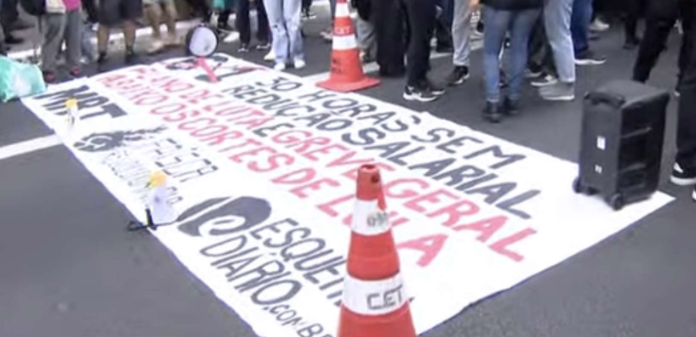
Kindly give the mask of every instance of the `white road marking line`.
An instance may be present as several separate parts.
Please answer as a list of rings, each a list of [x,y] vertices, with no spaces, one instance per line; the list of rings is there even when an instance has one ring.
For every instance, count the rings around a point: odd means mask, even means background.
[[[6,159],[24,154],[30,153],[62,144],[61,139],[57,135],[53,134],[48,136],[36,138],[34,139],[9,145],[8,146],[0,147],[0,160]]]

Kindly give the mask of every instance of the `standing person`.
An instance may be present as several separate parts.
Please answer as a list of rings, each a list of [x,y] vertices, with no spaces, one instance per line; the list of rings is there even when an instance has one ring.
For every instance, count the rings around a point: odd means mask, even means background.
[[[638,54],[633,71],[633,80],[640,82],[646,82],[661,53],[665,48],[666,43],[670,33],[681,14],[683,31],[682,40],[678,64],[679,71],[675,93],[679,94],[679,83],[682,77],[691,53],[689,34],[688,32],[694,29],[694,22],[685,19],[689,14],[689,7],[692,6],[689,1],[681,0],[650,0],[648,7],[645,32],[639,48]]]
[[[402,77],[406,72],[404,60],[406,44],[405,41],[405,15],[401,0],[371,0],[372,15],[376,17],[374,25],[377,43],[377,62],[379,66],[379,75],[385,77]]]
[[[606,58],[595,54],[590,48],[589,43],[589,27],[592,16],[593,9],[592,0],[574,0],[573,4],[573,8],[571,16],[571,32],[574,48],[575,65],[600,65],[606,63]]]
[[[80,66],[81,54],[82,30],[83,25],[80,0],[48,0],[46,3],[46,14],[42,16],[44,40],[42,48],[42,70],[45,83],[53,83],[57,81],[56,70],[56,63],[59,51],[65,40],[66,46],[66,63],[69,68],[70,75],[78,78],[81,74]]]
[[[221,0],[213,2],[217,4],[216,8],[219,12],[219,15],[217,19],[217,28],[224,32],[232,32],[233,28],[229,24],[229,20],[234,8],[236,3],[235,0]]]
[[[644,11],[646,4],[646,0],[625,0],[626,16],[624,29],[625,31],[625,40],[624,49],[631,50],[629,49],[634,49],[640,45],[640,39],[637,34],[637,23],[640,17]]]
[[[543,6],[543,0],[481,0],[484,6],[483,15],[485,21],[484,40],[484,54],[483,59],[486,94],[486,104],[483,111],[483,116],[487,121],[495,123],[500,122],[503,114],[513,115],[519,112],[518,102],[521,96],[521,89],[527,64],[529,39],[531,32]],[[500,100],[500,54],[508,31],[510,35],[510,69],[508,73],[508,92],[502,104]]]
[[[237,15],[236,22],[236,27],[240,34],[240,43],[239,52],[248,52],[251,39],[250,1],[251,0],[237,0],[236,5],[237,3],[236,11]],[[256,35],[258,43],[256,47],[257,50],[266,50],[270,49],[270,30],[269,23],[265,8],[262,0],[256,0],[255,3],[257,11],[257,35]]]
[[[685,186],[696,185],[696,29],[685,29],[682,48],[688,49],[682,53],[686,59],[680,61],[683,72],[679,86],[681,94],[679,98],[677,134],[677,155],[670,179],[674,184]],[[681,11],[683,23],[689,22],[693,23],[696,18],[696,0],[679,0],[682,4]],[[693,189],[692,197],[696,202],[696,188]]]
[[[430,102],[436,99],[444,93],[444,89],[437,87],[427,78],[430,58],[430,42],[435,26],[436,6],[432,0],[402,0],[405,6],[409,31],[409,38],[407,54],[407,81],[402,98],[411,101]]]
[[[453,9],[452,32],[453,56],[452,60],[454,68],[448,76],[446,81],[448,85],[452,86],[464,83],[470,76],[470,68],[471,36],[472,32],[471,21],[473,9],[478,7],[479,0],[454,0]]]
[[[547,0],[544,10],[544,27],[552,52],[557,78],[547,78],[545,83],[540,84],[539,94],[543,99],[551,101],[569,101],[574,100],[576,74],[573,41],[571,34],[571,20],[574,0]]]
[[[137,56],[134,49],[136,34],[136,21],[142,17],[143,13],[143,9],[142,0],[100,0],[98,5],[99,7],[99,27],[97,32],[98,48],[98,64],[105,64],[107,56],[107,50],[111,28],[121,25],[123,30],[125,46],[125,64],[133,64],[137,62]]]
[[[151,45],[148,51],[150,53],[158,52],[166,46],[172,46],[178,44],[178,39],[176,25],[177,11],[175,5],[174,0],[143,0],[145,7],[145,14],[151,26],[153,34],[152,33]],[[161,20],[164,15],[168,36],[165,41],[162,40],[160,30]]]
[[[304,58],[303,43],[300,30],[301,12],[301,0],[264,0],[264,4],[266,9],[272,34],[272,46],[275,56],[275,64],[274,69],[280,71],[285,70],[288,62],[292,61],[295,68],[300,69],[306,66]]]
[[[454,0],[438,0],[436,22],[435,27],[436,49],[437,53],[453,53],[453,44],[452,29],[454,17],[453,10],[454,4]]]
[[[351,0],[351,6],[356,9],[358,13],[358,17],[356,21],[356,37],[358,45],[360,49],[360,56],[361,62],[366,63],[371,62],[376,59],[377,47],[374,25],[376,17],[372,12],[371,1],[369,0]]]
[[[316,18],[316,16],[311,10],[312,2],[314,1],[310,0],[302,0],[302,18],[306,20],[308,20]]]

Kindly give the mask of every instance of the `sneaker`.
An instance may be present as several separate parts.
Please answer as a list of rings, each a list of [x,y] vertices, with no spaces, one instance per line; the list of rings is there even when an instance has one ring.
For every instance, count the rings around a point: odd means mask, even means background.
[[[538,78],[543,75],[543,72],[541,71],[535,71],[530,68],[526,68],[528,69],[525,69],[524,75],[526,79],[533,79]]]
[[[575,99],[575,89],[573,83],[567,83],[557,82],[557,83],[539,88],[539,93],[542,99],[549,101],[571,101]]]
[[[276,63],[274,67],[272,68],[277,71],[284,71],[286,68],[286,64],[284,63]]]
[[[696,169],[690,169],[682,167],[679,163],[675,163],[673,167],[672,172],[670,177],[670,181],[674,184],[682,186],[687,186],[696,184]]]
[[[316,18],[316,14],[311,11],[312,10],[302,11],[302,15],[301,19],[304,20],[312,20]]]
[[[429,90],[433,95],[438,96],[444,95],[445,91],[444,87],[434,83],[430,81],[426,81],[425,85],[423,86]]]
[[[70,69],[69,73],[73,78],[77,78],[82,77],[82,72],[80,68],[78,67],[74,67]]]
[[[160,39],[152,39],[150,45],[147,50],[147,51],[149,54],[153,54],[158,52],[162,50],[164,47],[164,42]]]
[[[298,58],[295,58],[293,64],[294,62],[294,68],[297,69],[301,69],[305,67],[306,66],[306,62],[302,59]]]
[[[323,39],[328,42],[331,42],[333,38],[333,30],[334,29],[330,28],[326,30],[321,32],[320,34]]]
[[[558,83],[558,79],[556,77],[552,75],[547,74],[545,75],[539,79],[531,82],[531,85],[535,87],[543,87],[553,85],[557,83]]]
[[[502,113],[509,116],[514,116],[519,114],[519,101],[517,100],[513,100],[507,97],[506,97],[503,103],[502,109],[501,113]]]
[[[604,22],[601,19],[597,18],[589,25],[589,30],[591,31],[598,32],[602,32],[608,30],[610,27],[610,25]]]
[[[56,83],[57,81],[57,77],[55,73],[56,72],[46,71],[45,71],[41,74],[43,74],[43,78],[45,83],[50,84]]]
[[[97,61],[98,64],[102,64],[106,63],[107,59],[107,53],[105,52],[99,52],[98,56]]]
[[[124,60],[127,65],[133,65],[139,63],[139,61],[140,61],[138,56],[134,51],[130,50],[131,51],[126,51],[125,58]]]
[[[238,49],[239,54],[240,53],[244,53],[249,52],[249,44],[247,43],[242,43]]]
[[[486,104],[482,112],[482,115],[484,119],[492,123],[499,123],[502,119],[502,115],[500,112],[500,107],[498,103],[490,102],[486,102]]]
[[[446,80],[447,84],[451,86],[459,85],[467,81],[470,77],[469,67],[465,66],[455,66],[452,72],[448,76]]]
[[[275,54],[273,50],[272,50],[264,56],[264,60],[267,61],[274,61],[275,59]]]
[[[692,193],[692,200],[696,201],[696,187],[694,187],[694,189]]]
[[[404,90],[403,97],[406,100],[410,101],[429,102],[436,100],[439,97],[435,95],[427,88],[418,88],[415,86],[411,86],[407,85]]]
[[[258,41],[260,42],[256,45],[256,49],[259,50],[269,50],[271,47],[270,43],[267,41]]]
[[[585,55],[580,55],[575,57],[575,64],[578,65],[582,66],[591,65],[601,65],[605,63],[606,62],[606,58],[602,56],[595,55],[592,51],[588,51],[583,54]]]

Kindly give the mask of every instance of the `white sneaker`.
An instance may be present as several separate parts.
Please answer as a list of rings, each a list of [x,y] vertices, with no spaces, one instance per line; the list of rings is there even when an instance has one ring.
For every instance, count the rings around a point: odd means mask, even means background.
[[[591,31],[598,32],[602,32],[607,30],[611,27],[610,26],[609,24],[605,23],[598,18],[597,18],[590,24],[589,29]]]
[[[147,50],[147,52],[151,54],[154,53],[158,52],[164,48],[164,44],[162,40],[160,39],[152,39],[149,47]]]
[[[297,69],[301,69],[305,67],[306,66],[306,62],[303,60],[298,58],[294,60],[294,68]]]
[[[276,56],[273,50],[271,50],[264,56],[264,60],[267,61],[274,61]]]
[[[275,63],[274,70],[279,71],[283,71],[287,68],[286,67],[285,63],[277,63],[276,65]]]

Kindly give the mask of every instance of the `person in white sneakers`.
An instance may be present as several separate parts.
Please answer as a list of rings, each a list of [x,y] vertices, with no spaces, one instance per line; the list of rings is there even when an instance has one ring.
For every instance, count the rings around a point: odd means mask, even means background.
[[[288,63],[292,62],[293,66],[297,69],[304,68],[306,64],[304,58],[303,43],[300,29],[302,0],[264,0],[264,3],[272,33],[272,51],[275,57],[275,64],[274,69],[281,71],[285,69]]]

